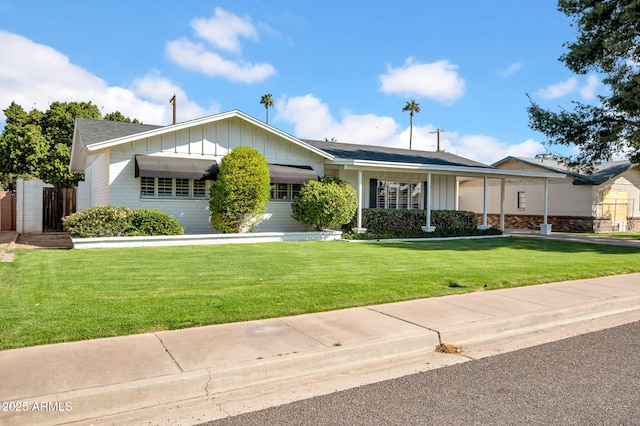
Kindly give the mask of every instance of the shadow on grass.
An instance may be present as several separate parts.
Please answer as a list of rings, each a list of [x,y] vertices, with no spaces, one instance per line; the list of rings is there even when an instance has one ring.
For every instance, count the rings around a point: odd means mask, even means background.
[[[612,245],[596,244],[585,242],[572,242],[566,241],[511,237],[511,238],[476,239],[469,240],[433,241],[415,241],[389,242],[381,241],[373,243],[379,246],[399,249],[433,251],[441,250],[462,251],[496,250],[506,248],[520,250],[538,251],[564,253],[581,253],[622,254],[640,254],[639,248]]]

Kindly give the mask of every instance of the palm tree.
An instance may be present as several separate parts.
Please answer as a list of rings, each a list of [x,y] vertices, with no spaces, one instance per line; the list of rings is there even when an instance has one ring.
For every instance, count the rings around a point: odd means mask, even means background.
[[[260,104],[264,105],[266,110],[266,122],[268,125],[268,109],[273,106],[273,101],[272,94],[268,93],[261,97]]]
[[[409,149],[413,148],[412,147],[412,120],[414,113],[419,113],[420,111],[420,105],[414,100],[412,100],[407,102],[405,106],[402,110],[404,112],[409,111],[410,113],[410,140]]]

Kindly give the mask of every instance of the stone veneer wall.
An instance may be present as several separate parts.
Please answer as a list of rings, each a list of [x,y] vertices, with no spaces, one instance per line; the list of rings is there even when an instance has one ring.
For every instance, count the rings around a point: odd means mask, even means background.
[[[552,224],[552,231],[564,232],[569,231],[598,232],[615,232],[619,231],[618,225],[612,225],[610,218],[577,217],[575,216],[548,216],[548,223]],[[505,228],[524,229],[528,229],[539,230],[543,220],[543,215],[505,215]],[[640,232],[640,218],[627,218],[626,231]],[[499,229],[500,223],[500,214],[488,214],[487,217],[488,224]],[[477,214],[478,223],[482,224],[482,214]]]

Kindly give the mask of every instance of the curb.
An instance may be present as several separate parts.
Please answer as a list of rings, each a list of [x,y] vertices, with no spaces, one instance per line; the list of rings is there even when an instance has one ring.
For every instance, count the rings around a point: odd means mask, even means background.
[[[433,352],[441,337],[442,342],[465,345],[538,331],[550,328],[604,317],[621,313],[640,311],[640,295],[607,300],[539,313],[515,316],[509,318],[484,320],[465,325],[442,328],[436,331],[428,329],[393,339],[383,338],[355,345],[331,347],[316,352],[287,354],[274,358],[260,359],[242,364],[203,369],[105,386],[31,397],[19,401],[26,410],[3,412],[1,418],[3,425],[41,425],[62,424],[93,419],[201,397],[209,397],[254,386],[285,381],[293,379],[359,367],[395,358]]]

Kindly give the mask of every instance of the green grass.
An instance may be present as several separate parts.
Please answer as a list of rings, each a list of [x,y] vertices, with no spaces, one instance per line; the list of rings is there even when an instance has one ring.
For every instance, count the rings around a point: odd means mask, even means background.
[[[640,240],[640,232],[614,232],[612,233],[589,233],[584,235],[588,235],[606,237],[612,237],[616,238],[629,239]]]
[[[13,263],[0,263],[0,350],[42,344],[267,318],[473,291],[485,284],[492,289],[640,271],[640,249],[522,238],[500,238],[479,240],[359,243],[319,242],[80,250],[16,250]]]

